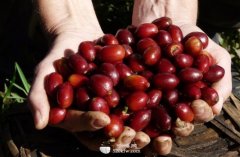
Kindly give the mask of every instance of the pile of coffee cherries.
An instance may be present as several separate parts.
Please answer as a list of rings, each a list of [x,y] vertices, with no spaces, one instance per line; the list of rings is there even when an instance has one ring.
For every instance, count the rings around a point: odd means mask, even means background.
[[[143,131],[152,138],[156,137],[162,134],[179,135],[185,135],[177,132],[176,128],[183,124],[192,124],[195,120],[195,115],[191,105],[193,101],[201,101],[211,106],[218,102],[218,93],[211,87],[213,83],[218,82],[224,75],[224,69],[220,66],[216,64],[213,58],[205,49],[208,45],[208,36],[202,32],[192,32],[183,37],[182,31],[178,26],[173,24],[170,18],[166,17],[162,17],[151,22],[142,24],[137,27],[129,26],[125,29],[119,29],[115,35],[111,34],[106,34],[95,41],[84,41],[80,43],[78,52],[59,59],[54,62],[56,71],[46,76],[45,83],[45,89],[51,105],[49,123],[52,124],[57,124],[63,121],[68,109],[72,109],[84,111],[101,111],[110,116],[111,123],[102,129],[105,135],[110,138],[116,138],[122,133],[124,126],[128,126],[132,128],[136,131]]]

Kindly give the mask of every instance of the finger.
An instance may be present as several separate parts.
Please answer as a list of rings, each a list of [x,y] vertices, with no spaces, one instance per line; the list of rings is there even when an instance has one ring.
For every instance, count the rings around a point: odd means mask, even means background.
[[[118,137],[113,145],[113,148],[118,149],[124,149],[128,148],[130,144],[134,138],[136,134],[136,132],[131,128],[127,126],[125,126],[123,131],[119,137]]]
[[[214,117],[213,112],[211,108],[204,100],[198,99],[196,100],[195,100],[191,103],[191,107],[193,111],[194,115],[194,120],[200,122],[207,122],[213,119]]]
[[[172,141],[171,137],[167,136],[160,136],[156,138],[155,138],[153,142],[153,146],[157,153],[161,155],[166,155],[170,153],[172,148]]]
[[[68,110],[66,114],[66,116],[63,122],[59,124],[55,125],[56,126],[67,130],[71,132],[91,131],[95,131],[100,129],[109,124],[110,123],[110,119],[105,113],[98,111],[90,111],[86,112],[74,110]]]
[[[46,75],[44,75],[44,72],[42,72],[38,71],[32,85],[31,89],[29,93],[28,100],[28,104],[32,113],[34,120],[35,126],[37,129],[41,129],[45,127],[48,123],[50,106],[49,103],[44,87],[44,80]],[[42,68],[37,68],[40,69]]]
[[[185,137],[190,135],[194,129],[194,124],[190,122],[184,121],[183,121],[179,118],[177,118],[172,128],[172,133],[173,131],[174,135],[178,136]]]
[[[141,131],[137,132],[133,140],[137,145],[137,149],[141,149],[148,145],[149,144],[151,140],[149,136],[145,133]]]

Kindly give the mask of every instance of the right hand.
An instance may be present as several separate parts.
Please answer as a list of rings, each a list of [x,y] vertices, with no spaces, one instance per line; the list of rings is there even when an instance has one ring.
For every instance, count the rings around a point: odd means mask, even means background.
[[[44,80],[47,75],[55,71],[53,64],[54,61],[70,53],[76,53],[80,42],[85,41],[92,41],[102,36],[103,34],[102,30],[95,14],[94,8],[91,1],[79,0],[70,0],[72,1],[64,0],[59,1],[51,0],[37,0],[38,12],[42,20],[44,27],[48,33],[56,37],[48,54],[38,65],[35,71],[34,80],[29,95],[29,106],[32,112],[34,119],[36,129],[43,129],[48,124],[50,105],[44,87]],[[65,120],[60,124],[55,126],[63,128],[75,134],[78,139],[91,150],[99,149],[99,141],[103,141],[103,139],[94,138],[90,139],[82,133],[85,131],[93,131],[98,130],[110,123],[109,117],[105,114],[101,112],[92,112],[94,111],[85,112],[73,110],[68,110]],[[132,140],[138,141],[139,148],[143,147],[148,144],[150,140],[147,135],[141,132],[137,133],[132,129],[126,126],[124,130],[113,145],[117,146],[126,145],[130,144]],[[142,138],[138,139],[140,135]]]
[[[93,34],[84,35],[83,34],[84,38],[82,38],[80,33],[68,32],[70,33],[65,33],[61,35],[57,36],[52,45],[52,47],[47,56],[40,62],[36,68],[35,73],[34,79],[29,95],[29,105],[33,115],[35,126],[38,129],[42,129],[47,126],[49,117],[50,105],[44,87],[44,80],[47,75],[55,71],[53,64],[54,61],[64,56],[68,53],[73,53],[77,52],[80,42],[86,40],[92,40],[102,36],[103,32],[97,32]],[[94,131],[99,129],[105,126],[110,123],[109,117],[105,114],[101,112],[85,112],[87,113],[81,111],[69,110],[67,113],[65,121],[61,125],[57,126],[63,128],[71,132],[88,131]]]
[[[44,81],[46,76],[51,73],[55,71],[53,64],[54,61],[64,56],[68,53],[73,53],[77,52],[78,47],[81,41],[97,39],[104,34],[100,32],[88,37],[86,34],[84,39],[79,36],[80,33],[67,33],[56,38],[51,49],[49,53],[38,65],[35,72],[35,75],[29,95],[29,105],[32,112],[34,119],[36,129],[42,129],[47,126],[49,117],[50,105],[44,87]],[[97,111],[90,111],[86,112],[75,110],[67,110],[66,116],[63,122],[53,126],[62,128],[74,134],[80,142],[91,150],[98,150],[102,142],[108,140],[103,137],[97,137],[90,133],[86,134],[82,132],[89,131],[96,131],[104,127],[110,123],[110,118],[105,113]],[[113,143],[113,147],[118,148],[126,148],[134,139],[140,149],[145,146],[150,142],[150,138],[146,134],[142,132],[136,132],[132,129],[128,127],[125,127],[123,133],[117,138],[115,143]]]

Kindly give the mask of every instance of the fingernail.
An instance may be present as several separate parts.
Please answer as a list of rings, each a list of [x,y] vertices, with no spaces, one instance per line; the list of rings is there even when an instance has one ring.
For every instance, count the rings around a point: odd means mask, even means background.
[[[121,140],[123,144],[124,143],[129,143],[133,140],[128,136],[123,136]]]
[[[205,108],[201,106],[200,105],[197,109],[197,114],[202,115],[200,114],[204,114],[205,110]]]
[[[96,128],[101,128],[105,126],[106,124],[107,123],[103,120],[96,119],[93,123],[93,126]]]
[[[159,147],[162,147],[168,144],[168,140],[164,140],[158,143]]]
[[[154,141],[154,146],[157,152],[161,155],[165,155],[169,154],[172,148],[172,142],[171,138],[167,139],[162,138],[164,137],[159,137],[158,140]]]

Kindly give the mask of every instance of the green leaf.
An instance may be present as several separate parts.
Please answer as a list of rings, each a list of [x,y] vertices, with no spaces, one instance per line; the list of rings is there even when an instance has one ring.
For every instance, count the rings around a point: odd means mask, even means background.
[[[3,98],[3,105],[5,101],[8,96],[10,96],[13,86],[13,84],[16,80],[16,70],[15,68],[13,76],[10,82],[10,84],[7,88],[7,86],[4,87],[7,89]]]
[[[26,96],[28,95],[28,93],[24,88],[19,85],[15,83],[13,83],[13,86],[22,91],[22,93],[23,91]],[[12,81],[6,80],[10,82]]]
[[[15,62],[15,68],[16,68],[22,82],[26,92],[29,93],[30,87],[30,85],[27,80],[23,72],[18,64],[18,63]]]
[[[6,93],[8,88],[5,82],[4,84],[4,95]]]
[[[15,101],[19,103],[23,103],[25,99],[26,101],[26,98],[22,97],[16,93],[11,93],[11,96],[9,96],[10,99],[14,99]]]

